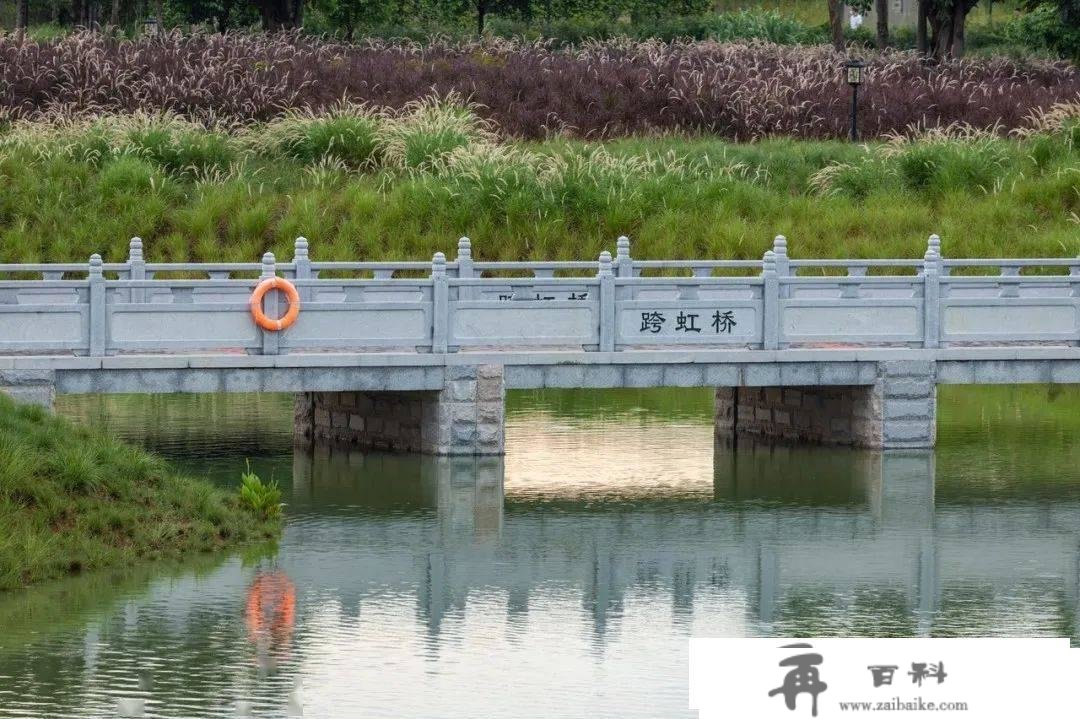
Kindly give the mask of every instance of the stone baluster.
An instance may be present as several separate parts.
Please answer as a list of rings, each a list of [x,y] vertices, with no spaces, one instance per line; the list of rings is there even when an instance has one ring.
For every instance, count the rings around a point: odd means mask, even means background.
[[[307,280],[312,279],[311,261],[309,255],[309,241],[303,236],[296,238],[294,245],[294,254],[293,259],[294,271],[293,275],[296,280]],[[300,286],[297,288],[301,302],[305,302],[313,300],[314,296],[314,288],[307,286]]]
[[[446,353],[448,349],[449,305],[449,288],[445,255],[441,252],[436,252],[433,257],[431,274],[432,284],[433,312],[432,353]]]
[[[146,272],[143,251],[143,243],[140,237],[132,237],[129,243],[128,270],[128,279],[132,281],[142,281],[146,279]],[[130,289],[127,295],[128,301],[132,303],[144,303],[148,294],[146,288],[140,287],[135,287]]]
[[[940,321],[941,317],[940,298],[941,257],[937,254],[935,246],[930,245],[925,253],[922,271],[924,285],[923,292],[924,318],[924,348],[936,348],[940,346]]]
[[[106,288],[103,272],[103,263],[100,254],[93,254],[89,260],[88,278],[89,286],[88,296],[89,306],[89,354],[96,357],[105,355],[107,342]]]
[[[1010,298],[1019,297],[1019,284],[1012,282],[1000,284],[999,297]],[[1000,277],[1019,277],[1021,273],[1021,268],[1016,265],[1002,265],[1000,268]]]
[[[790,264],[790,260],[787,249],[787,241],[784,235],[779,235],[774,238],[773,251],[776,261],[777,274],[780,285],[780,297],[787,298],[790,296],[790,287],[785,280],[792,275]]]
[[[630,252],[630,241],[628,237],[624,236],[620,236],[616,242],[616,255],[614,263],[614,268],[618,276],[624,278],[633,277],[633,264]]]
[[[598,262],[599,295],[600,305],[599,350],[603,352],[611,352],[615,350],[616,342],[616,321],[615,280],[612,257],[609,252],[605,250],[600,254]]]
[[[458,240],[457,253],[457,277],[461,279],[470,279],[474,276],[472,255],[471,248],[471,240],[467,237],[462,237]],[[475,288],[471,286],[459,286],[457,290],[457,295],[459,299],[473,299],[476,295]]]
[[[773,250],[768,250],[763,257],[762,269],[763,325],[763,349],[771,350],[778,349],[779,343],[780,317],[779,312],[779,281],[776,268],[776,256]]]
[[[279,333],[261,329],[262,335],[262,355],[273,355],[279,353]],[[280,294],[275,290],[266,294],[263,299],[263,307],[267,317],[276,318],[281,316],[279,298]],[[276,259],[272,252],[266,252],[262,258],[262,268],[260,281],[277,276]]]

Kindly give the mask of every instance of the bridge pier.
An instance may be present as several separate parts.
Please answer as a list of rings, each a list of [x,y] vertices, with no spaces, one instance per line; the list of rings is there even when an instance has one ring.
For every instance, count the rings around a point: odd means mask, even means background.
[[[818,385],[720,387],[716,390],[715,415],[717,437],[721,439],[744,434],[795,442],[887,449],[934,447],[936,437],[936,386],[934,362],[925,361],[887,361],[878,363],[875,384],[826,386]]]
[[[16,402],[22,404],[33,404],[41,406],[49,410],[53,408],[56,393],[55,382],[55,373],[49,370],[10,369],[12,370],[0,370],[0,392],[9,396]]]
[[[502,365],[464,365],[446,367],[443,389],[416,391],[352,391],[304,392],[296,395],[294,432],[298,443],[346,445],[366,449],[446,455],[501,455],[504,451],[504,410],[505,390]]]

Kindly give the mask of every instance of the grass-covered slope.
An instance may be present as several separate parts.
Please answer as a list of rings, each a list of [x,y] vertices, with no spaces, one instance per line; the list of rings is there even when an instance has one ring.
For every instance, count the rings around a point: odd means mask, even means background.
[[[214,132],[172,116],[109,116],[73,124],[26,124],[0,132],[0,262],[83,261],[98,251],[109,261],[124,261],[130,236],[142,236],[151,261],[256,261],[268,249],[288,261],[296,235],[307,236],[317,260],[429,259],[435,250],[452,254],[458,236],[470,235],[478,259],[593,259],[620,234],[630,235],[638,258],[759,258],[776,234],[787,234],[793,256],[922,257],[929,233],[940,233],[947,256],[1077,256],[1080,244],[1080,104],[1059,107],[1039,118],[1031,132],[1011,139],[963,129],[868,144],[783,139],[737,144],[706,137],[642,137],[599,143],[559,140],[532,143],[507,141],[466,107],[426,102],[392,115],[350,106],[322,115],[295,114],[267,123]]]
[[[139,449],[31,406],[17,406],[0,394],[0,591],[82,571],[127,564],[136,560],[174,557],[272,537],[278,530],[277,520],[264,520],[240,506],[238,498],[203,481],[175,474],[164,462]]]

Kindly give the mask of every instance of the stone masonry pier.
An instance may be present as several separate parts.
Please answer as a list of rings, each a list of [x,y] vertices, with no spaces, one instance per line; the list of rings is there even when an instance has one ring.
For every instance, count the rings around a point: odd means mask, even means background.
[[[294,433],[298,443],[335,444],[370,449],[443,455],[497,455],[503,453],[504,399],[503,367],[498,365],[457,366],[447,371],[445,387],[442,391],[373,391],[303,392],[296,395]]]
[[[936,387],[933,362],[890,361],[879,364],[876,382],[867,385],[742,387],[723,387],[716,390],[716,435],[721,438],[746,434],[792,442],[892,449],[929,447],[934,445],[936,434]]]

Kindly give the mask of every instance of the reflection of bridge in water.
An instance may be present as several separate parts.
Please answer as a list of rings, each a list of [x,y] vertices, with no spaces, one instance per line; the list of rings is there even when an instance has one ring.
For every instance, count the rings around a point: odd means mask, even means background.
[[[437,633],[445,617],[465,610],[470,594],[503,592],[509,615],[528,613],[532,596],[562,587],[577,591],[598,635],[622,610],[628,593],[642,591],[659,600],[667,590],[676,619],[692,617],[696,601],[718,596],[745,607],[743,622],[778,632],[814,602],[869,612],[863,632],[935,633],[935,617],[958,604],[988,620],[1016,609],[1011,598],[1033,596],[1046,631],[1076,636],[1080,620],[1080,504],[1075,501],[1021,505],[935,505],[933,452],[861,453],[817,449],[719,446],[714,457],[714,501],[675,499],[676,511],[654,496],[647,502],[523,501],[515,497],[512,478],[504,495],[502,458],[434,458],[419,463],[391,455],[325,451],[294,456],[292,510],[302,515],[328,504],[341,507],[333,519],[289,524],[280,563],[299,586],[326,586],[331,575],[346,608],[387,593],[415,594],[418,611],[431,632]],[[976,616],[966,626],[974,636],[987,631]],[[899,623],[890,630],[876,624],[886,616]],[[858,634],[859,627],[839,626],[835,631]],[[357,512],[362,513],[363,529],[357,533]],[[829,629],[799,624],[811,632]]]

